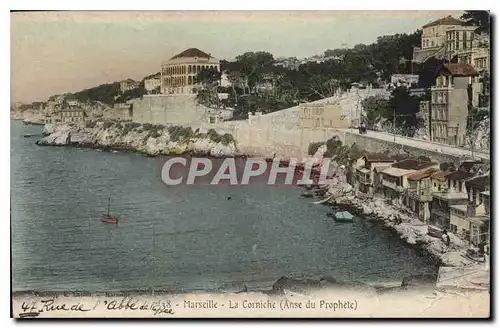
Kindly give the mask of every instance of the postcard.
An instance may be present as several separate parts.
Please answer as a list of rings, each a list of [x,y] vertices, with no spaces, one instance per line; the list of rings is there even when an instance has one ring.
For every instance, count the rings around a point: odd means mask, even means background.
[[[490,111],[491,41],[488,11],[25,11],[11,12],[11,287],[12,317],[18,319],[65,318],[490,318],[490,300]]]

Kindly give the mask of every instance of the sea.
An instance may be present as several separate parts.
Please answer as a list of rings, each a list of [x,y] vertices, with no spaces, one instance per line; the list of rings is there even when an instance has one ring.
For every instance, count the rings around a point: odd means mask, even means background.
[[[42,147],[35,144],[41,137],[42,127],[11,120],[11,243],[12,288],[14,292],[32,291],[43,292],[81,291],[95,292],[150,290],[201,291],[216,290],[229,286],[246,286],[248,290],[267,290],[281,277],[330,277],[340,281],[373,284],[399,282],[405,277],[436,272],[436,263],[407,245],[391,232],[376,223],[355,216],[354,223],[337,223],[326,215],[330,210],[328,206],[313,204],[310,198],[300,197],[304,190],[297,186],[256,184],[244,186],[212,185],[207,184],[168,186],[161,180],[162,157],[149,158],[136,153],[124,152],[106,152],[90,149],[63,147]],[[120,217],[119,224],[105,224],[100,220],[107,211],[110,199],[110,214]]]

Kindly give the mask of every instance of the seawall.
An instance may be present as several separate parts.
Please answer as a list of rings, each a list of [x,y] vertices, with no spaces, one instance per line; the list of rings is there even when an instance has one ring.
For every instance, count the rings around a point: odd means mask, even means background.
[[[206,122],[205,107],[198,104],[194,95],[146,95],[141,98],[133,102],[133,114],[132,121],[140,123],[161,124],[169,123],[170,124],[198,124]]]
[[[352,132],[343,131],[333,128],[310,129],[297,127],[293,128],[266,124],[251,125],[244,121],[237,121],[218,124],[211,124],[207,123],[195,125],[191,124],[194,129],[198,128],[202,131],[213,129],[221,134],[228,133],[232,135],[236,141],[239,150],[248,154],[276,155],[284,158],[295,157],[299,158],[308,156],[308,147],[311,142],[322,142],[326,141],[336,135],[345,144],[349,146],[354,143],[360,148],[369,152],[383,152],[389,149],[401,149],[407,152],[412,156],[425,156],[439,162],[453,162],[461,158],[461,156],[444,153],[438,150],[439,147],[420,148],[400,144],[396,142],[379,139],[365,135],[361,135],[355,130]]]

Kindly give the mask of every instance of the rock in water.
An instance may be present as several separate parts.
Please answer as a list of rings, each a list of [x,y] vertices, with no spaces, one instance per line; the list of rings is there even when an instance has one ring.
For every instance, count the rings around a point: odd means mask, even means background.
[[[226,283],[221,286],[217,289],[217,291],[227,293],[241,293],[249,291],[245,283],[239,283],[235,282],[237,283]]]

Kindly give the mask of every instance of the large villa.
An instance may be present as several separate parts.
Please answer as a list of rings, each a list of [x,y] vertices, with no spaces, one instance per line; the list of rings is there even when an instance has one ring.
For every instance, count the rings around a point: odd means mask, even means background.
[[[197,73],[206,68],[215,68],[220,71],[219,60],[204,52],[196,48],[190,48],[174,56],[166,62],[162,64],[161,75],[161,94],[195,94],[197,85],[196,80]]]

